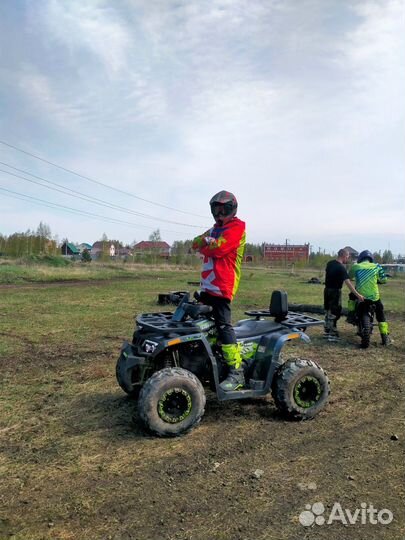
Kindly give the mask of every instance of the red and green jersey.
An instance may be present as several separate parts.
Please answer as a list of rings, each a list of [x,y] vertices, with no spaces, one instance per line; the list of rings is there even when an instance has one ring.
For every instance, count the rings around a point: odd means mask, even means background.
[[[200,236],[196,237],[193,241],[193,249],[197,250],[204,255],[203,267],[201,277],[201,290],[215,296],[226,298],[232,300],[237,290],[239,284],[241,272],[241,266],[246,239],[245,228],[245,223],[236,217],[234,217],[226,224],[222,226],[215,225],[210,229]]]

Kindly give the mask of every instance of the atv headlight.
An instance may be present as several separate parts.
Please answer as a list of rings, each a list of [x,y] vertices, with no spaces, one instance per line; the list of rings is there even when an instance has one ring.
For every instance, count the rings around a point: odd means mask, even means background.
[[[154,352],[158,345],[158,343],[149,340],[145,340],[143,344],[142,343],[142,348],[145,352],[150,354]]]

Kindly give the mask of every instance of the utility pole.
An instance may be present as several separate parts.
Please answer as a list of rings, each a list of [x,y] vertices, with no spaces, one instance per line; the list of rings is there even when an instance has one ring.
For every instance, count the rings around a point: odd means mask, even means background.
[[[286,239],[285,242],[285,268],[287,268],[287,248],[289,239]]]

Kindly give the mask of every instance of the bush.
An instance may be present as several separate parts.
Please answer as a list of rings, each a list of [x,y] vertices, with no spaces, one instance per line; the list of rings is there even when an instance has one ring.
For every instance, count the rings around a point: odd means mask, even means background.
[[[90,253],[87,249],[84,249],[81,255],[81,258],[82,262],[91,262],[92,259]]]
[[[27,264],[45,264],[54,267],[65,267],[71,265],[72,261],[66,258],[60,256],[46,255],[28,255],[22,260]]]

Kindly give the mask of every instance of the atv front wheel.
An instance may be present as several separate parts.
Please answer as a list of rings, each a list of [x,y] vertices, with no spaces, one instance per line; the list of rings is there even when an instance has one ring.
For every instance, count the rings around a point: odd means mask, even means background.
[[[296,358],[288,361],[280,367],[276,375],[272,390],[273,398],[279,410],[288,417],[299,420],[304,420],[312,418],[326,405],[330,391],[330,385],[328,377],[322,368],[313,361]]]
[[[190,430],[198,424],[203,416],[206,399],[202,385],[196,376],[187,370],[180,368],[165,368],[154,373],[145,384],[140,393],[138,404],[138,413],[145,426],[152,432],[160,436],[178,436]]]

